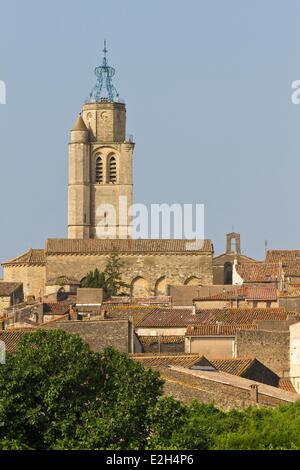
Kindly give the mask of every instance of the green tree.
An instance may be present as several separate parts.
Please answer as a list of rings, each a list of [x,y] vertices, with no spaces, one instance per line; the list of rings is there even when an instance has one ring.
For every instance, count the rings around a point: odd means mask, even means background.
[[[123,288],[128,289],[128,285],[122,281],[122,274],[121,270],[123,266],[119,254],[115,251],[111,253],[111,254],[106,265],[104,272],[105,282],[106,288],[106,292],[109,297],[116,296],[119,294],[123,293],[119,291]]]
[[[96,268],[94,271],[90,271],[85,278],[83,282],[83,287],[90,288],[100,288],[104,289],[106,288],[105,275]]]
[[[115,251],[110,254],[106,266],[103,272],[101,272],[97,269],[88,273],[83,283],[83,287],[94,288],[102,288],[107,296],[110,297],[124,294],[121,289],[127,290],[129,286],[122,281],[122,276],[121,269],[123,265],[120,258],[119,254]]]
[[[148,408],[154,406],[162,391],[162,382],[157,372],[145,369],[125,355],[111,349],[107,350],[101,354],[92,352],[79,336],[68,334],[62,331],[42,331],[25,334],[21,339],[18,351],[15,355],[8,355],[6,365],[0,366],[0,449],[71,449],[142,448],[147,438],[148,417]]]

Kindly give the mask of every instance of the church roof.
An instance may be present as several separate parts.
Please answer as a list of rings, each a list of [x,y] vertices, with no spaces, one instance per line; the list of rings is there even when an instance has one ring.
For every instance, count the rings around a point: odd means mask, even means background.
[[[135,240],[131,239],[48,239],[46,245],[46,253],[51,255],[52,254],[94,254],[109,253],[115,250],[122,253],[127,252],[134,253],[153,252],[151,253],[178,252],[195,252],[212,253],[212,244],[210,240],[206,240],[197,242],[190,240],[160,239],[161,240],[139,239]]]
[[[15,258],[5,262],[1,264],[4,265],[25,265],[29,264],[32,265],[44,265],[45,263],[45,250],[35,249],[30,249],[29,251]]]
[[[85,124],[81,115],[82,114],[80,114],[77,119],[75,123],[73,129],[72,127],[72,131],[88,131],[88,129]]]

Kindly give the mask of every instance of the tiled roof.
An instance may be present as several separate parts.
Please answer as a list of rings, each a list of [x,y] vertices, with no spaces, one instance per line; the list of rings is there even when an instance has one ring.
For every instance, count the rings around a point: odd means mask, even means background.
[[[149,306],[127,305],[122,306],[106,305],[102,309],[102,313],[106,319],[127,319],[132,318],[134,326],[136,327],[150,314],[154,314],[161,310],[157,307]]]
[[[47,281],[47,286],[64,286],[75,285],[79,285],[82,283],[77,279],[72,278],[65,276],[58,276],[60,277],[53,278]]]
[[[297,393],[293,385],[291,380],[287,378],[280,378],[279,381],[279,385],[278,383],[279,388],[280,388],[289,392],[296,393]]]
[[[10,353],[15,353],[18,349],[18,345],[21,338],[25,333],[28,333],[28,330],[7,330],[3,331],[0,331],[0,341],[4,342],[6,347],[6,351]]]
[[[137,354],[131,355],[131,358],[147,367],[168,367],[172,365],[177,365],[188,368],[191,367],[200,360],[201,360],[203,356],[196,354],[150,354],[145,353],[143,354]]]
[[[172,366],[181,366],[189,369],[197,366],[197,364],[201,364],[207,362],[211,364],[216,370],[238,376],[243,376],[247,371],[257,360],[254,358],[210,358],[209,361],[202,355],[198,354],[150,354],[146,353],[138,355],[139,354],[132,355],[132,359],[142,364],[146,367],[161,368],[166,368]]]
[[[285,277],[300,277],[300,262],[298,261],[296,262],[291,262],[283,263],[283,270]]]
[[[179,344],[184,343],[186,337],[182,336],[160,336],[162,337],[154,336],[139,336],[139,340],[142,345],[151,345],[156,344],[159,342],[162,344]]]
[[[0,283],[0,297],[3,297],[10,296],[14,291],[22,286],[23,285],[19,283],[1,282]]]
[[[142,328],[147,327],[180,327],[184,328],[190,324],[201,323],[207,318],[207,314],[200,312],[196,315],[193,315],[191,308],[160,308],[150,313],[142,320],[138,326]]]
[[[2,263],[2,265],[43,265],[45,264],[45,252],[44,250],[34,249],[30,249],[29,251],[13,259],[6,262]]]
[[[214,314],[208,322],[211,323],[218,321],[227,324],[232,324],[241,325],[252,324],[257,321],[264,321],[273,320],[284,321],[288,319],[288,314],[284,308],[266,308],[262,309],[256,308],[246,308],[244,309],[240,308],[238,309],[227,309],[213,310]]]
[[[162,252],[207,252],[212,253],[212,244],[210,240],[204,240],[204,243],[191,240],[159,239],[161,240],[141,239],[82,239],[78,240],[66,239],[48,239],[46,245],[46,250],[47,254],[94,254],[109,253],[115,250],[123,253],[127,252],[134,253],[153,252],[151,253]]]
[[[219,371],[238,376],[243,376],[251,366],[255,363],[256,359],[254,358],[238,358],[226,359],[222,358],[220,359],[210,359],[210,361],[214,366]]]
[[[267,251],[266,260],[268,262],[277,262],[277,263],[281,261],[293,262],[298,260],[300,263],[300,250],[269,250]]]
[[[211,295],[203,295],[196,298],[195,301],[208,300],[234,300],[242,298],[248,300],[255,300],[268,301],[277,300],[277,288],[274,286],[237,286],[231,290],[227,290]]]
[[[277,263],[272,263],[259,262],[255,263],[241,263],[237,265],[237,272],[247,284],[247,282],[253,283],[258,282],[275,282],[280,280],[282,276],[282,267]]]
[[[172,309],[164,308],[159,308],[145,316],[138,326],[141,328],[146,328],[175,327],[182,328],[190,326],[188,325],[212,324],[218,322],[222,322],[226,324],[246,325],[252,324],[256,321],[277,320],[287,320],[288,314],[284,308],[265,308],[261,309],[253,308],[245,308],[205,309],[197,310],[196,316],[193,314],[191,309],[176,308]]]
[[[187,329],[186,336],[189,337],[213,336],[232,336],[236,335],[237,331],[244,330],[253,330],[257,329],[257,325],[247,324],[243,325],[243,324],[236,325],[232,324],[227,325],[203,324],[204,325],[190,326]]]

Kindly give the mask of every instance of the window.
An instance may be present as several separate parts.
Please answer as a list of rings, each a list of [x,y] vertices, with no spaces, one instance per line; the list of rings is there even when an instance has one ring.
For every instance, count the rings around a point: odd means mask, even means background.
[[[117,181],[117,165],[116,158],[115,156],[111,156],[109,160],[109,182],[112,183],[116,183]]]
[[[96,182],[99,183],[103,183],[103,164],[102,159],[99,155],[96,159]]]

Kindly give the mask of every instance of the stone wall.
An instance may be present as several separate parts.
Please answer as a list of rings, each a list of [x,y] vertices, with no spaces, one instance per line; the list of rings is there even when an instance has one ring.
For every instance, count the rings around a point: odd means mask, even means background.
[[[287,376],[289,369],[289,331],[262,331],[259,330],[255,331],[237,331],[237,357],[256,357],[261,362],[281,377],[283,376]]]
[[[43,266],[35,265],[31,266],[27,265],[18,265],[14,266],[3,266],[3,276],[5,282],[16,282],[23,283],[23,290],[25,299],[30,296],[34,296],[36,300],[37,300],[45,294],[45,267]]]
[[[6,308],[10,307],[11,303],[11,298],[10,296],[8,297],[0,297],[0,316],[2,316]]]
[[[299,312],[300,314],[300,297],[283,297],[279,298],[279,306],[282,307],[286,308],[287,311],[292,312]]]
[[[172,343],[162,343],[159,345],[158,341],[154,341],[148,344],[143,342],[143,352],[146,353],[154,353],[152,354],[161,353],[183,353],[184,351],[184,342]]]
[[[217,407],[224,410],[237,409],[243,409],[252,406],[275,406],[286,403],[284,401],[274,397],[264,395],[260,393],[258,387],[258,404],[250,389],[245,389],[223,383],[219,383],[202,378],[189,377],[185,374],[174,370],[170,371],[166,369],[161,369],[160,372],[165,381],[164,392],[167,395],[171,395],[175,398],[185,403],[190,404],[193,400],[197,400],[203,403],[212,403]]]
[[[71,334],[77,334],[90,346],[93,351],[99,352],[108,347],[112,347],[124,353],[132,352],[132,340],[131,335],[132,333],[129,322],[120,320],[116,321],[104,320],[106,321],[79,321],[57,322],[56,327],[65,331]]]
[[[135,284],[139,282],[143,292],[139,292],[139,295],[155,295],[157,286],[164,277],[167,285],[178,284],[183,285],[188,282],[191,278],[195,277],[199,279],[199,283],[206,285],[212,283],[212,256],[208,254],[190,253],[152,254],[119,254],[123,263],[123,280],[134,289]],[[48,255],[46,265],[46,275],[47,279],[51,279],[63,275],[77,279],[82,280],[88,272],[97,268],[101,271],[105,268],[109,255],[104,254],[102,255],[88,255],[84,256],[78,255]]]

